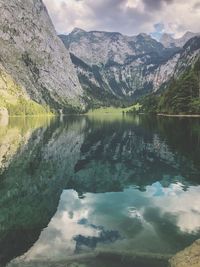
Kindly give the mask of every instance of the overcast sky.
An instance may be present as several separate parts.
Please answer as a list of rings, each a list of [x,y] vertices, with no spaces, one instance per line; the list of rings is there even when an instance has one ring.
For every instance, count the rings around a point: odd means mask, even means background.
[[[179,37],[187,31],[200,32],[200,0],[43,0],[46,5],[53,22],[58,33],[67,33],[72,31],[76,27],[86,30],[93,30],[116,31],[129,35],[137,34],[142,32],[149,33],[154,33],[157,37],[163,32],[173,33],[175,37]]]

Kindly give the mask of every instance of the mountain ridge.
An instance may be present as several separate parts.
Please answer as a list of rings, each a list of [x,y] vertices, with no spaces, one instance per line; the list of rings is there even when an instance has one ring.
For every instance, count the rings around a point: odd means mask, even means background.
[[[187,40],[183,47],[166,47],[161,43],[156,40],[149,35],[145,34],[139,34],[135,36],[125,36],[120,33],[93,31],[88,32],[80,29],[76,30],[67,35],[59,35],[68,50],[69,49],[72,61],[76,69],[81,84],[88,97],[94,100],[95,105],[100,106],[106,102],[106,96],[111,95],[115,99],[127,100],[129,102],[133,101],[147,94],[158,92],[165,89],[168,85],[171,79],[178,78],[185,70],[189,66],[195,62],[199,52],[199,48],[198,40],[194,38],[194,42]]]
[[[127,74],[131,66],[137,68],[137,62],[141,61],[146,62],[149,56],[157,60],[162,50],[167,50],[158,42],[147,35],[140,35],[133,37],[128,37],[118,33],[93,32],[87,32],[79,32],[74,35],[73,32],[67,36],[59,36],[71,53],[89,66],[96,66],[96,71],[101,78],[104,85],[104,91],[114,92],[114,94],[125,95],[131,95],[131,80],[127,81],[127,77],[121,80],[121,85],[119,76],[125,75],[125,71]],[[91,82],[101,89],[102,85],[97,80],[94,73],[88,73],[81,67],[75,64],[80,80],[85,76]],[[116,87],[122,87],[121,91],[116,93]],[[123,70],[125,66],[129,66],[128,70]],[[93,75],[91,79],[87,76]],[[114,78],[117,75],[118,80]],[[136,81],[134,86],[137,87]],[[118,70],[119,74],[115,74]],[[143,77],[140,77],[141,82]]]
[[[195,33],[188,31],[185,34],[179,38],[173,38],[173,36],[172,34],[164,33],[161,38],[160,41],[166,48],[169,47],[167,48],[174,47],[182,47],[192,38],[196,36],[199,36],[200,34],[200,33]]]

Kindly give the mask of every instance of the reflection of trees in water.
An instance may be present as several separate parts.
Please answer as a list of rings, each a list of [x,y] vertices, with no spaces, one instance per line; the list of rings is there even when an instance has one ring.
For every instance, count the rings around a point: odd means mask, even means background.
[[[124,120],[115,122],[90,121],[89,123],[92,130],[86,137],[81,149],[81,157],[75,167],[75,174],[68,184],[69,188],[75,188],[80,194],[83,192],[96,192],[121,191],[125,186],[132,185],[140,186],[140,190],[145,190],[146,185],[159,181],[166,187],[172,182],[182,182],[186,187],[191,183],[198,182],[199,172],[197,162],[197,158],[200,154],[198,143],[197,132],[194,130],[197,126],[197,122],[189,121],[189,126],[185,127],[186,121],[161,118],[154,118],[150,119],[142,116],[140,119],[141,124],[136,125],[133,118],[132,122]],[[193,151],[190,155],[190,147],[192,147]]]
[[[6,117],[6,123],[2,125],[0,120],[0,174],[2,174],[5,169],[8,168],[9,165],[12,161],[15,156],[23,150],[32,134],[34,131],[42,126],[44,127],[50,124],[50,121],[54,119],[50,117],[35,117],[30,120],[26,118],[17,117],[15,118],[10,118]]]
[[[198,169],[200,160],[200,118],[183,118],[161,117],[157,117],[151,118],[144,116],[141,118],[143,127],[148,130],[150,130],[158,133],[161,139],[165,141],[172,152],[176,154],[180,154],[180,156],[184,156],[188,160],[189,164],[195,164],[195,167]]]

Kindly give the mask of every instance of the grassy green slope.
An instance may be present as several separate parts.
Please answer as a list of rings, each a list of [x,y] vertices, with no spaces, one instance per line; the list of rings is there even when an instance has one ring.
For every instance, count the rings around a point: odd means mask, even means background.
[[[30,99],[19,85],[13,80],[11,76],[1,69],[0,70],[0,114],[8,114],[9,116],[36,115],[52,115],[52,113],[49,108],[48,106],[43,106]]]
[[[133,105],[132,105],[128,107],[112,107],[114,106],[107,107],[103,107],[91,110],[88,110],[90,111],[86,114],[92,115],[111,114],[111,115],[115,114],[119,114],[133,112],[137,112],[141,107],[142,106],[138,103]]]

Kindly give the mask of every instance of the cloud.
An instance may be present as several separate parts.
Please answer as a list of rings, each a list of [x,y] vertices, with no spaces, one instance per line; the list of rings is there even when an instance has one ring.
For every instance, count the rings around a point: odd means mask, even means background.
[[[163,23],[156,23],[158,24],[154,24],[154,27],[157,32],[163,32],[165,28]]]
[[[200,2],[196,2],[193,7],[194,10],[199,9],[200,9]]]
[[[82,28],[86,30],[94,30],[117,31],[129,35],[133,35],[142,32],[150,33],[155,31],[154,26],[159,23],[163,25],[166,32],[174,33],[174,36],[178,37],[185,33],[185,31],[190,31],[199,32],[200,7],[199,9],[200,2],[196,0],[185,1],[179,0],[94,0],[44,0],[44,1],[58,33],[67,33],[72,31],[74,27]]]
[[[155,32],[154,30],[151,34],[151,37],[152,35],[155,39],[160,40],[161,37],[165,31],[165,27],[163,23],[158,23],[154,24],[154,26]]]
[[[162,9],[163,5],[165,4],[169,4],[173,2],[173,0],[143,0],[143,4],[144,3],[147,10],[158,10]]]

